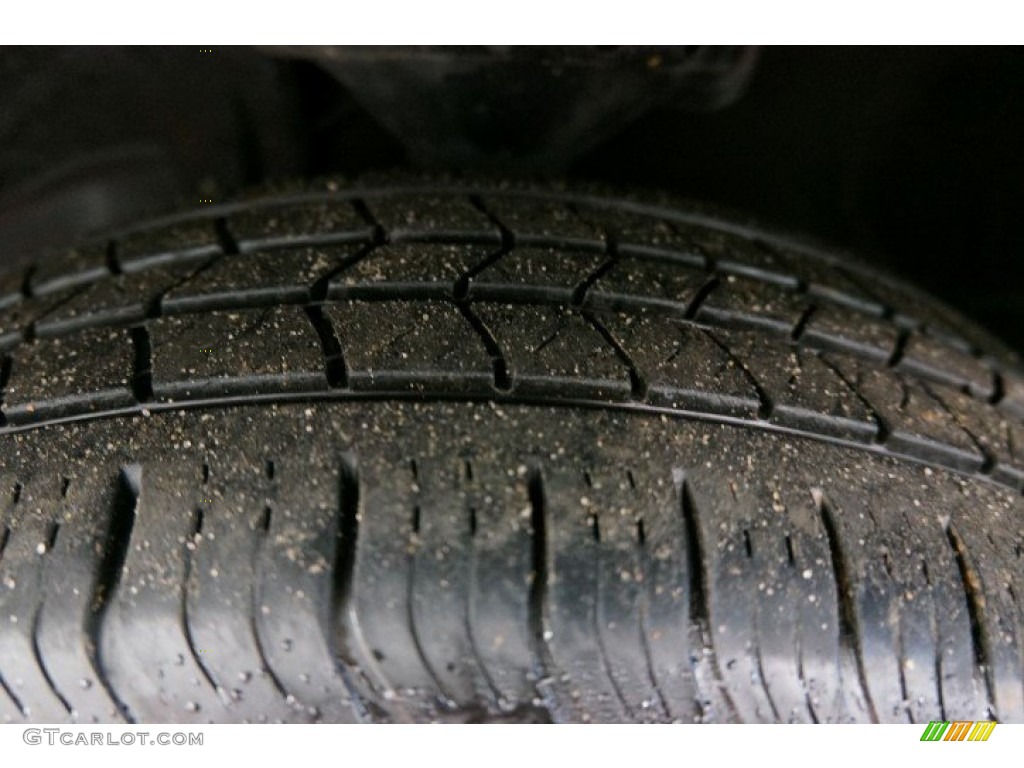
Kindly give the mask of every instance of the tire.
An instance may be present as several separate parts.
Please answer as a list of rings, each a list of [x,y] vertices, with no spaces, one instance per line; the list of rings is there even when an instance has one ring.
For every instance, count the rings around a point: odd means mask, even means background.
[[[445,721],[914,722],[957,719],[1024,722],[1022,655],[1024,580],[1024,382],[1012,354],[937,302],[844,257],[706,213],[552,190],[397,188],[346,190],[330,185],[203,209],[136,228],[0,281],[3,422],[0,426],[0,721]]]

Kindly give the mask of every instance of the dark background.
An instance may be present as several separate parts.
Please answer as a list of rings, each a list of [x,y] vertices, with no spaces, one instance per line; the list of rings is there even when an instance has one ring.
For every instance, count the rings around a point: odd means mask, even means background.
[[[1018,222],[1024,201],[1024,56],[1019,48],[761,48],[748,87],[730,106],[700,112],[682,98],[652,98],[604,133],[555,159],[513,154],[446,157],[443,146],[429,158],[409,150],[409,139],[383,128],[390,115],[369,110],[329,70],[350,65],[278,49],[190,48],[1,48],[0,65],[0,261],[14,265],[94,231],[194,203],[201,197],[222,200],[247,187],[274,180],[339,173],[349,177],[404,168],[439,172],[581,179],[626,188],[658,189],[743,212],[770,224],[860,252],[954,304],[1024,353],[1024,231]],[[518,67],[498,67],[485,83],[490,93],[507,91],[509,104],[566,100],[566,94],[548,94],[544,66],[549,49],[517,51]],[[473,89],[443,86],[412,117],[429,122],[436,109],[475,110]],[[519,137],[546,118],[532,105],[514,113]],[[606,91],[637,87],[635,82],[609,76]],[[382,86],[401,78],[391,69],[378,73]],[[445,54],[473,58],[473,48]]]

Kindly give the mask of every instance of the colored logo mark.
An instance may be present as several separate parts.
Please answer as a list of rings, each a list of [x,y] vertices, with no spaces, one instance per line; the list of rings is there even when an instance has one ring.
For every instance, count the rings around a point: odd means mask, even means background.
[[[996,721],[930,721],[921,737],[920,741],[987,741],[996,725]]]

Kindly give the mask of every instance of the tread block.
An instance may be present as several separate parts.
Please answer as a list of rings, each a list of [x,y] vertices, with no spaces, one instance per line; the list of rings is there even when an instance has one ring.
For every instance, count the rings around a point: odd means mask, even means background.
[[[611,723],[632,720],[630,706],[622,687],[623,681],[617,680],[608,651],[608,624],[615,621],[604,614],[608,606],[601,589],[607,583],[602,571],[608,568],[607,553],[602,557],[596,531],[598,510],[591,507],[599,494],[586,486],[582,474],[571,469],[549,468],[544,475],[544,497],[547,557],[547,607],[545,641],[554,663],[568,678],[559,681],[569,690],[560,696],[562,706],[574,713],[574,718],[586,722]],[[620,680],[627,672],[621,666],[618,670]],[[636,618],[630,623],[636,628]]]
[[[199,508],[203,513],[201,534],[194,537],[185,602],[190,636],[198,652],[198,659],[229,709],[228,719],[249,722],[309,722],[320,715],[316,706],[302,701],[274,676],[261,643],[257,617],[265,606],[259,588],[262,574],[261,559],[269,532],[261,529],[266,517],[268,489],[254,479],[259,477],[241,457],[230,463],[230,453],[218,452],[207,465],[207,479],[203,483]],[[292,601],[307,599],[300,589],[300,594],[292,593]]]
[[[743,531],[753,528],[759,516],[759,506],[755,496],[738,484],[717,482],[713,475],[703,470],[687,473],[687,513],[693,521],[693,531],[699,537],[704,581],[706,631],[714,649],[716,675],[731,692],[730,701],[742,722],[774,722],[785,719],[769,695],[759,643],[757,617],[760,594],[758,586],[764,576],[745,551]]]
[[[121,268],[126,274],[178,263],[193,263],[203,261],[222,252],[214,221],[208,218],[199,219],[135,231],[121,236],[116,241],[116,255]]]
[[[383,298],[393,298],[396,292],[413,290],[422,296],[453,297],[456,281],[488,256],[491,246],[478,244],[392,243],[376,248],[365,257],[331,279],[327,295],[329,299],[357,298],[363,296],[377,296]]]
[[[609,310],[628,309],[635,312],[637,306],[648,308],[682,318],[689,306],[710,277],[706,271],[675,262],[655,260],[650,258],[624,258],[617,263],[595,283],[585,298],[585,306]]]
[[[351,200],[340,198],[335,200],[311,201],[257,206],[251,209],[233,213],[228,220],[228,227],[237,242],[239,250],[244,253],[254,250],[278,247],[288,247],[319,242],[370,242],[373,237],[373,227],[358,213]]]
[[[473,205],[469,196],[460,196],[417,194],[396,194],[369,198],[366,202],[373,216],[387,231],[392,241],[430,239],[440,237],[448,239],[469,239],[498,246],[501,242],[501,231],[486,215]]]
[[[109,276],[110,272],[107,265],[107,246],[97,244],[76,249],[62,255],[45,259],[32,271],[28,285],[31,295],[40,296],[91,283]]]
[[[772,421],[839,437],[868,442],[877,434],[878,426],[871,412],[848,385],[815,355],[791,346],[785,356],[768,349],[759,335],[748,332],[715,330],[713,334],[751,374],[767,394],[772,403]]]
[[[991,369],[978,359],[964,351],[941,342],[925,334],[917,333],[910,335],[898,368],[930,380],[960,387],[967,387],[978,398],[987,399],[993,395],[993,378]]]
[[[530,503],[526,479],[526,466],[520,465],[514,470],[502,470],[516,465],[512,458],[498,455],[494,461],[472,461],[473,479],[466,482],[468,500],[476,523],[470,543],[470,631],[480,664],[495,692],[499,711],[514,711],[539,706],[534,640],[531,636],[529,594],[526,587],[537,576],[531,571],[533,535],[530,524]]]
[[[71,711],[54,686],[38,655],[37,646],[38,622],[44,602],[43,588],[52,558],[48,547],[57,511],[50,508],[41,514],[45,500],[36,496],[39,491],[35,483],[26,483],[20,486],[17,502],[10,503],[6,511],[4,527],[7,531],[3,559],[0,563],[0,677],[4,682],[4,693],[14,705],[13,721],[18,722],[18,708],[25,719],[50,722],[66,722],[71,720]]]
[[[977,683],[984,692],[975,711],[985,711],[980,702],[987,702],[991,715],[1004,722],[1021,722],[1024,718],[1024,671],[1021,661],[1024,656],[1024,627],[1021,623],[1020,601],[1021,573],[1021,544],[1024,540],[1024,528],[1018,508],[1018,496],[1003,489],[982,486],[965,493],[951,512],[952,529],[948,533],[950,557],[955,559],[959,584],[966,595],[967,609],[974,627],[973,644],[980,668]]]
[[[165,312],[195,311],[206,306],[250,308],[259,304],[300,303],[309,299],[311,286],[320,278],[339,268],[359,251],[357,246],[320,245],[315,247],[303,247],[286,250],[258,251],[219,259],[204,270],[202,280],[193,280],[171,288],[164,296],[162,302]]]
[[[31,274],[28,269],[19,269],[21,270],[6,271],[0,275],[0,310],[4,310],[24,300],[23,289],[27,279]]]
[[[358,639],[349,650],[380,696],[398,706],[397,718],[435,719],[445,704],[444,698],[448,695],[422,651],[412,603],[411,574],[417,546],[411,525],[416,507],[416,487],[408,460],[374,457],[359,464],[359,497],[358,534],[350,591],[350,615],[359,628]]]
[[[822,356],[833,365],[873,409],[890,430],[886,443],[890,449],[911,454],[927,460],[937,460],[948,466],[970,472],[977,471],[983,466],[984,458],[971,438],[938,401],[919,384],[899,376],[894,383],[892,374],[869,367],[857,358],[829,353]]]
[[[728,709],[717,687],[700,687],[695,672],[704,653],[703,641],[691,621],[692,607],[688,581],[692,572],[682,515],[682,500],[670,467],[639,460],[634,456],[623,459],[620,466],[628,466],[627,480],[644,502],[641,519],[637,520],[636,529],[642,590],[638,597],[641,625],[652,678],[661,704],[672,721],[686,723],[728,717]]]
[[[542,199],[503,195],[499,192],[483,194],[483,205],[504,227],[515,235],[517,243],[524,245],[539,238],[545,241],[555,240],[587,245],[603,250],[604,231],[600,227],[596,227],[587,219],[573,212],[572,208],[564,202],[556,199]]]
[[[298,713],[326,722],[357,722],[368,717],[366,695],[369,690],[355,670],[346,673],[342,657],[345,616],[338,614],[338,585],[345,575],[340,572],[339,549],[349,545],[341,520],[343,508],[354,488],[342,481],[338,457],[309,450],[296,454],[279,446],[288,444],[270,433],[275,471],[260,526],[267,529],[260,534],[256,564],[255,599],[258,606],[253,630],[276,686],[285,693],[285,701]],[[308,471],[315,463],[317,472]]]
[[[349,371],[349,382],[353,389],[367,390],[396,388],[413,391],[443,390],[463,393],[489,391],[493,383],[492,367],[484,346],[469,324],[451,303],[431,301],[405,302],[372,302],[347,301],[327,305],[323,308],[338,336]]]
[[[469,297],[475,300],[570,301],[576,288],[604,263],[606,257],[603,252],[560,251],[553,248],[517,247],[481,272],[470,282]]]
[[[889,359],[896,347],[898,336],[897,330],[890,325],[844,307],[825,304],[816,307],[800,337],[800,343],[819,349],[846,352],[883,363]]]
[[[21,345],[12,354],[11,378],[5,389],[5,415],[12,423],[28,423],[34,420],[57,416],[71,409],[77,412],[129,406],[134,403],[130,387],[132,372],[132,345],[127,329],[96,329],[85,330],[73,335],[52,339],[39,339],[34,343]]]
[[[473,488],[472,468],[453,456],[450,461],[417,460],[414,481],[413,518],[405,523],[412,531],[413,552],[410,576],[410,615],[423,656],[444,695],[452,702],[482,702],[481,711],[498,711],[501,696],[487,676],[477,643],[472,601],[477,586],[474,559],[476,555],[473,539],[477,534],[479,522],[476,509],[479,502]],[[521,669],[524,674],[530,669],[528,661]]]
[[[729,325],[768,330],[789,335],[807,309],[807,299],[785,288],[730,274],[710,294],[700,307],[696,316],[698,321],[706,319],[716,325]]]
[[[474,309],[493,334],[507,361],[514,392],[525,394],[559,393],[565,396],[572,396],[623,399],[630,395],[630,384],[626,370],[613,349],[595,328],[577,314],[565,312],[556,307],[508,305],[484,303],[474,305]]]
[[[697,410],[751,418],[756,417],[759,405],[757,392],[736,362],[731,358],[700,329],[690,324],[678,323],[647,310],[634,314],[600,314],[599,318],[634,362],[647,384],[647,398],[652,404],[674,408]]]
[[[42,337],[57,336],[84,328],[105,325],[119,326],[142,322],[156,299],[176,286],[186,283],[203,266],[204,260],[184,260],[160,264],[138,272],[126,273],[96,282],[84,287],[51,311],[37,323],[37,336]]]
[[[41,601],[36,640],[39,656],[54,689],[71,709],[71,717],[74,721],[103,723],[124,721],[118,705],[107,690],[92,647],[93,637],[89,630],[99,591],[97,574],[108,545],[107,540],[118,492],[115,473],[68,472],[69,476],[40,475],[27,482],[26,489],[34,486],[32,499],[22,498],[48,511],[60,530],[50,529],[49,537],[53,544],[44,555],[46,565],[40,584]]]
[[[89,289],[88,285],[71,285],[40,296],[34,296],[15,301],[0,310],[0,351],[11,349],[21,343],[25,337],[25,332],[31,325],[42,321],[78,294]]]
[[[1019,488],[1024,484],[1024,456],[1021,451],[1024,446],[1024,427],[1013,418],[964,393],[958,389],[930,383],[927,388],[931,397],[942,405],[958,425],[966,432],[994,459],[995,465],[992,471],[993,478],[1010,487]]]
[[[620,252],[649,253],[659,253],[680,261],[703,265],[703,258],[693,240],[667,220],[653,216],[614,207],[601,207],[581,201],[572,205],[577,215],[595,231],[606,233],[616,244]]]
[[[148,462],[140,469],[133,534],[116,593],[110,597],[101,637],[100,656],[106,667],[108,679],[133,719],[175,722],[229,722],[233,719],[230,692],[215,681],[204,664],[203,648],[197,647],[191,631],[188,596],[195,563],[194,553],[206,535],[202,530],[208,490],[202,486],[200,467],[168,455],[158,462]]]
[[[323,359],[316,333],[299,307],[281,306],[257,310],[215,311],[200,315],[183,315],[158,318],[148,323],[152,352],[152,387],[157,397],[166,398],[209,396],[215,393],[305,390],[326,388]]]
[[[918,470],[896,465],[854,494],[852,487],[831,483],[826,491],[852,573],[860,652],[866,661],[862,670],[876,715],[882,722],[907,721],[926,712],[936,712],[928,703],[941,700],[943,716],[951,720],[984,716],[977,705],[985,698],[977,683],[967,606],[954,559],[945,541],[942,520],[955,511],[945,504],[940,508],[927,502],[935,485],[952,482],[948,477],[928,479],[930,470]],[[907,558],[907,553],[918,553],[921,559]]]

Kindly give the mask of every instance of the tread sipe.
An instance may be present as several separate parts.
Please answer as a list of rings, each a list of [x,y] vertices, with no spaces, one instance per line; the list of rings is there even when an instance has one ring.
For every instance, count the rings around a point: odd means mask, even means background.
[[[347,190],[329,186],[255,198],[155,221],[0,280],[0,721],[921,722],[940,718],[1024,722],[1024,384],[1016,357],[946,307],[847,258],[706,213],[559,191],[419,186]]]

